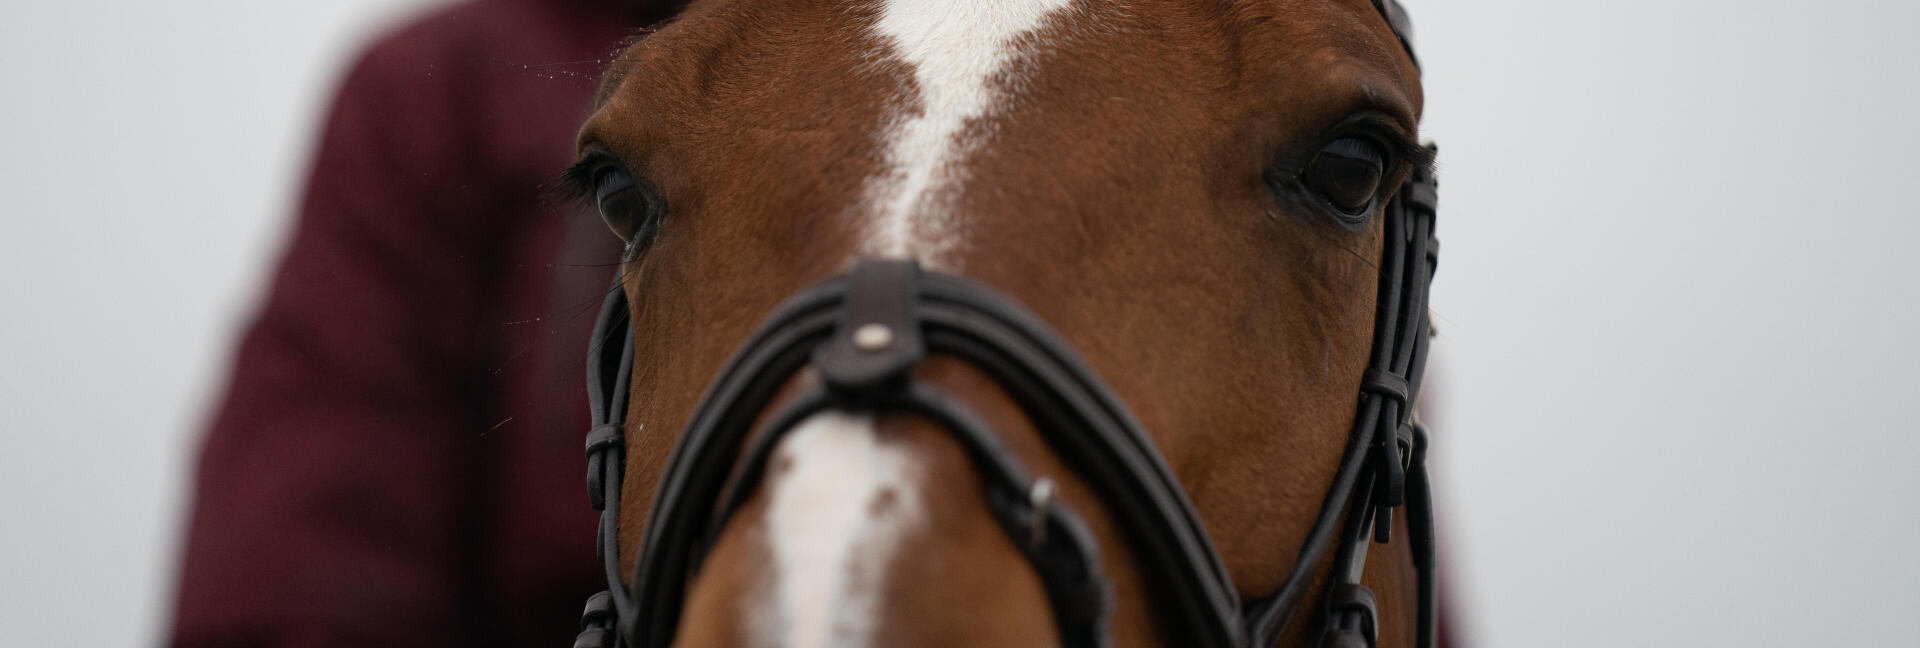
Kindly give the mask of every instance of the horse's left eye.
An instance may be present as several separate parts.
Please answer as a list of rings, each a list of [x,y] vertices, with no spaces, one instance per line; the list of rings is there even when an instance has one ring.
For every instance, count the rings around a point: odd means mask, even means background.
[[[1329,203],[1347,216],[1360,216],[1371,204],[1378,191],[1386,170],[1386,155],[1378,143],[1362,137],[1345,137],[1328,144],[1309,161],[1301,176],[1304,184],[1320,194]]]

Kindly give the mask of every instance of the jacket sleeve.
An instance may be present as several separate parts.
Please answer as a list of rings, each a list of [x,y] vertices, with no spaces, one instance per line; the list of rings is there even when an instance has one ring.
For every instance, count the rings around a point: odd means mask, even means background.
[[[377,44],[351,69],[330,113],[290,239],[266,299],[239,346],[230,381],[201,447],[171,643],[178,646],[450,645],[466,639],[451,631],[473,595],[470,537],[481,460],[467,441],[486,426],[484,377],[488,363],[487,294],[500,216],[488,212],[489,200],[468,190],[490,184],[474,170],[457,75],[439,62],[429,34],[416,27]]]

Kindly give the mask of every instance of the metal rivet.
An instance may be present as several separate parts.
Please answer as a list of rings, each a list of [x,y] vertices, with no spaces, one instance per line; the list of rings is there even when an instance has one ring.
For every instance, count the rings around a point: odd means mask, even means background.
[[[1029,491],[1029,502],[1032,518],[1030,522],[1030,546],[1038,548],[1045,544],[1048,513],[1056,488],[1055,484],[1050,478],[1041,477],[1033,483]]]
[[[875,323],[870,323],[861,326],[854,331],[852,338],[852,342],[857,349],[868,352],[877,352],[887,349],[893,341],[893,333],[889,327],[883,324]]]

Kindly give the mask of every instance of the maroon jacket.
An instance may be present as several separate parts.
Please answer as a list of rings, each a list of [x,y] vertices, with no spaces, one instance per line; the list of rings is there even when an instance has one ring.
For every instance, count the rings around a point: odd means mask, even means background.
[[[586,504],[582,442],[587,426],[582,371],[591,320],[618,258],[617,242],[595,216],[560,207],[543,195],[544,184],[571,160],[573,133],[586,114],[601,63],[643,19],[617,2],[482,0],[431,14],[374,44],[347,75],[325,128],[293,235],[267,298],[240,345],[231,381],[202,447],[171,644],[183,646],[563,645],[571,639],[584,597],[604,588],[594,550],[595,514]]]

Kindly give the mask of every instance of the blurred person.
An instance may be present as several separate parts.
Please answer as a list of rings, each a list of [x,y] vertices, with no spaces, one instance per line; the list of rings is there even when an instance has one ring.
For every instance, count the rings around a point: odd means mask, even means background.
[[[605,586],[594,548],[595,512],[586,505],[581,437],[588,427],[582,363],[594,312],[618,261],[618,242],[595,215],[578,215],[543,196],[543,185],[572,159],[572,135],[586,114],[603,63],[623,38],[668,12],[671,7],[617,0],[478,0],[436,10],[373,43],[345,76],[323,130],[292,235],[264,300],[239,345],[229,383],[202,445],[170,644],[178,646],[555,645],[572,638],[582,600]]]

